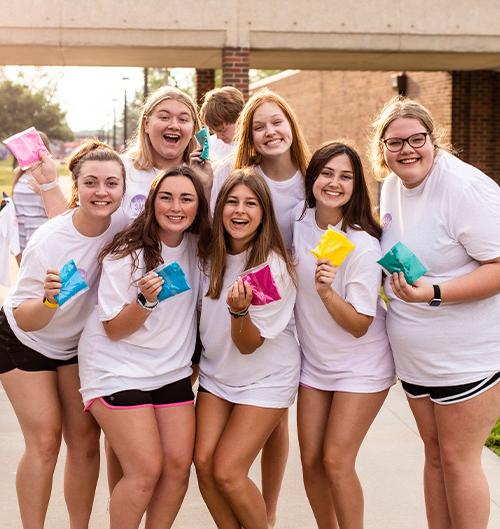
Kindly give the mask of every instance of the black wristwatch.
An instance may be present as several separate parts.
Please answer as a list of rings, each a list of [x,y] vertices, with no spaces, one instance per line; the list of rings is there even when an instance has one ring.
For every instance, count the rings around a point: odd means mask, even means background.
[[[151,302],[146,299],[144,295],[140,292],[137,297],[137,303],[143,308],[149,311],[152,311],[158,304],[158,300]]]
[[[440,305],[442,301],[441,297],[441,293],[439,285],[434,284],[433,286],[434,292],[433,298],[428,302],[429,306],[436,307]]]

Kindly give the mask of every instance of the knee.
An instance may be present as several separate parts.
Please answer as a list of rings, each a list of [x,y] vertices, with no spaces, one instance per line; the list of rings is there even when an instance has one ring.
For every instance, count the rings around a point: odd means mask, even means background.
[[[199,481],[205,481],[213,478],[213,454],[208,453],[204,453],[200,451],[195,451],[194,458],[194,463],[197,475]]]
[[[37,435],[26,440],[26,450],[27,454],[31,455],[44,465],[55,465],[56,464],[60,448],[61,440],[61,429],[55,428],[50,430],[46,430],[37,434]]]
[[[148,495],[152,493],[161,475],[162,469],[162,457],[152,457],[140,462],[135,471],[127,472],[124,475],[124,479],[128,479],[132,482],[136,494],[143,495]]]
[[[99,456],[100,450],[100,429],[96,428],[83,432],[80,435],[64,433],[64,440],[67,447],[68,456],[71,457],[77,456],[86,459],[93,459]]]
[[[193,459],[192,454],[188,456],[181,454],[179,454],[172,457],[172,456],[165,458],[163,465],[164,469],[165,476],[170,479],[178,483],[186,482],[187,483],[189,479],[191,464]]]
[[[214,461],[213,474],[215,482],[220,491],[225,495],[230,496],[238,493],[241,489],[247,476],[243,473],[233,464],[223,461],[218,461]]]
[[[340,482],[347,477],[351,476],[354,471],[355,471],[354,460],[346,454],[344,454],[340,451],[325,453],[323,457],[323,466],[329,481],[333,484]]]
[[[323,460],[321,454],[306,454],[302,453],[301,456],[301,462],[304,481],[313,482],[323,474],[324,474]]]
[[[434,470],[439,470],[440,472],[442,466],[441,449],[439,441],[437,437],[430,437],[423,440],[425,449],[425,464],[432,468]]]

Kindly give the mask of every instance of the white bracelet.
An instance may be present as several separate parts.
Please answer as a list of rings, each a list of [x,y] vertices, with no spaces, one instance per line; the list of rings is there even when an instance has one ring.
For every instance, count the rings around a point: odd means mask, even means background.
[[[47,183],[41,184],[39,184],[39,187],[41,191],[47,191],[52,189],[58,186],[58,180],[56,179],[52,181]]]

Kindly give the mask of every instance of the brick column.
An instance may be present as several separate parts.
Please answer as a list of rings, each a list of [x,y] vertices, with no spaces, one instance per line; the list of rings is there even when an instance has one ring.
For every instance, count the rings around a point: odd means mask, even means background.
[[[199,105],[201,104],[204,96],[208,91],[212,90],[215,86],[215,69],[196,69],[196,99]]]
[[[500,184],[500,73],[491,71],[454,71],[452,75],[453,84],[452,91],[452,142],[463,160],[479,168]]]
[[[243,47],[223,47],[223,61],[222,82],[223,86],[232,86],[240,90],[243,94],[245,98],[248,98],[249,92],[249,78],[248,74],[249,68],[249,48]]]

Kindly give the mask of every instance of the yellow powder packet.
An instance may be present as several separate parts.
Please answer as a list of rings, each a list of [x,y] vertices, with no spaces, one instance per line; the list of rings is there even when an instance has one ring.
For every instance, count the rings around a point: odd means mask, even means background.
[[[329,227],[322,236],[317,246],[311,252],[318,260],[327,259],[331,262],[332,265],[337,267],[341,265],[347,256],[356,246],[344,235]]]

